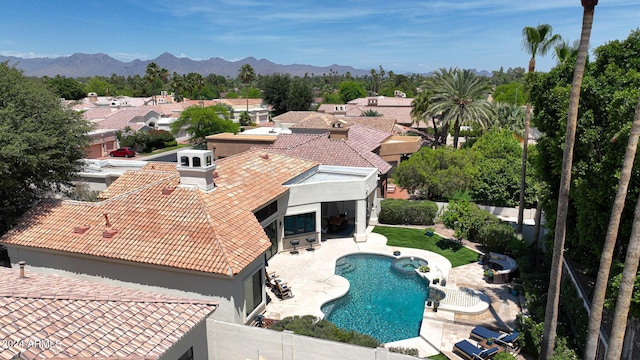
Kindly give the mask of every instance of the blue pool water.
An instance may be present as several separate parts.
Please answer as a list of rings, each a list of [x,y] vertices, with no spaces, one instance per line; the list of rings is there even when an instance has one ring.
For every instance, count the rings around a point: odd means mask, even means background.
[[[347,295],[329,302],[321,307],[326,319],[334,323],[342,329],[351,330],[370,335],[384,343],[420,336],[419,332],[425,304],[429,291],[428,282],[417,274],[402,272],[392,268],[393,258],[381,255],[361,254],[354,254],[339,259],[336,263],[336,274],[345,277],[350,283],[350,288]]]

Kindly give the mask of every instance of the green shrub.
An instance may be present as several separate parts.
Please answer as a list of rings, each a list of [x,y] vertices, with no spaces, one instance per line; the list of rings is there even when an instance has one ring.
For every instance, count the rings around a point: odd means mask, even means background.
[[[388,348],[389,352],[398,353],[406,355],[415,356],[415,357],[419,356],[419,352],[418,349],[414,348],[396,347],[392,347]]]
[[[178,145],[176,140],[172,140],[174,141],[169,141],[164,143],[164,147],[173,147]]]
[[[518,340],[524,353],[532,355],[537,358],[540,353],[541,349],[542,336],[544,331],[544,323],[537,323],[529,317],[519,314],[517,317],[517,329],[521,334]]]
[[[423,225],[432,225],[437,214],[438,208],[434,202],[428,201],[412,201],[400,199],[386,199],[381,201],[381,210],[378,219],[381,223],[388,224],[400,224]]]
[[[484,225],[491,224],[500,224],[500,220],[489,212],[481,209],[475,204],[464,200],[458,201],[450,201],[447,207],[444,211],[441,217],[443,224],[449,228],[455,230],[455,236],[459,238],[464,238],[473,241],[479,241],[479,231]]]
[[[353,331],[347,331],[339,328],[334,324],[325,319],[320,320],[316,317],[312,315],[287,317],[270,327],[270,329],[279,331],[286,330],[292,331],[296,334],[329,340],[336,341],[374,348],[380,345],[379,341],[370,336]]]
[[[516,360],[517,358],[513,355],[507,352],[503,352],[499,353],[492,358],[495,360]]]
[[[498,252],[504,252],[504,250],[509,248],[509,244],[517,237],[515,231],[511,225],[502,222],[496,223],[491,222],[481,227],[478,232],[478,240],[485,246],[487,251]]]

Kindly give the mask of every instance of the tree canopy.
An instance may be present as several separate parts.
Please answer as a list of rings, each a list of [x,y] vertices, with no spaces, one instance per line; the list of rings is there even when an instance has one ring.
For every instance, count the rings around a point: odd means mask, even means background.
[[[354,99],[366,97],[366,92],[364,88],[363,88],[361,84],[355,81],[345,81],[340,84],[339,93],[341,99],[345,104]]]
[[[189,141],[195,145],[200,145],[205,143],[206,136],[224,132],[237,133],[240,125],[230,120],[230,114],[227,107],[223,105],[216,105],[207,107],[191,106],[185,109],[177,120],[171,124],[172,134],[177,135],[183,130],[189,135]]]
[[[35,79],[25,77],[22,72],[5,63],[0,63],[0,129],[0,233],[4,233],[12,224],[14,220],[48,192],[61,190],[63,186],[68,186],[82,166],[78,160],[83,158],[90,141],[87,133],[92,129],[79,113],[62,104],[58,95]]]
[[[579,260],[591,269],[597,269],[598,262],[608,224],[608,220],[618,180],[617,176],[621,167],[637,100],[640,93],[640,61],[637,56],[640,51],[640,31],[635,29],[625,41],[613,41],[595,49],[595,61],[586,65],[581,95],[572,173],[572,185],[567,220],[566,243],[569,250],[565,255]],[[554,227],[564,140],[570,87],[572,79],[573,63],[569,61],[556,66],[548,73],[537,76],[532,92],[532,102],[536,112],[534,122],[543,134],[538,143],[539,153],[536,163],[538,173],[545,182],[549,195],[543,203],[550,230]],[[636,160],[623,214],[615,253],[618,260],[622,260],[630,234],[634,210],[640,189],[640,167]]]
[[[300,111],[309,110],[313,99],[313,93],[311,87],[302,79],[292,79],[289,74],[273,74],[273,75],[262,77],[261,82],[263,93],[263,98],[266,103],[272,106],[274,115],[276,116],[291,111]]]

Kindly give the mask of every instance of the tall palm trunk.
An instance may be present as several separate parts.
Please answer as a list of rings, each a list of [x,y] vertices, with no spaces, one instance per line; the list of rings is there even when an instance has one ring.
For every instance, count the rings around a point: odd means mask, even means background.
[[[634,120],[631,129],[630,136],[626,150],[619,180],[618,189],[615,198],[602,252],[599,270],[594,290],[590,314],[585,352],[585,360],[595,359],[599,334],[602,318],[603,309],[613,256],[622,212],[624,208],[627,191],[630,180],[638,143],[640,136],[640,97],[635,112]]]
[[[606,359],[620,359],[623,346],[630,304],[633,293],[635,281],[637,275],[638,263],[640,259],[640,198],[638,200],[635,211],[631,235],[627,250],[625,262],[615,310],[611,336],[606,356]]]
[[[459,119],[456,119],[455,123],[454,124],[454,140],[453,145],[454,149],[456,149],[458,148],[458,144],[460,132],[460,124]]]
[[[548,295],[545,316],[543,337],[539,359],[543,360],[551,358],[554,352],[556,333],[564,247],[566,232],[566,221],[569,202],[569,195],[573,157],[581,86],[585,69],[594,11],[597,0],[582,0],[583,9],[583,21],[578,55],[575,66],[570,95],[567,123],[566,135],[558,200],[557,216],[555,229],[554,244]]]

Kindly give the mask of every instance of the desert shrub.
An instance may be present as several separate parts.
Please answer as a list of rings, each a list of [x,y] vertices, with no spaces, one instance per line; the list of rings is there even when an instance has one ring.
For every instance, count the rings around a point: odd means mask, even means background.
[[[353,331],[344,330],[339,328],[334,324],[325,319],[321,320],[312,315],[287,317],[270,327],[270,329],[279,331],[288,330],[292,331],[296,334],[329,340],[353,344],[368,347],[375,348],[381,345],[379,341],[370,336]]]
[[[398,199],[386,199],[381,201],[381,210],[378,218],[381,223],[388,224],[400,224],[423,225],[432,225],[439,209],[434,202],[428,201],[413,201]]]

